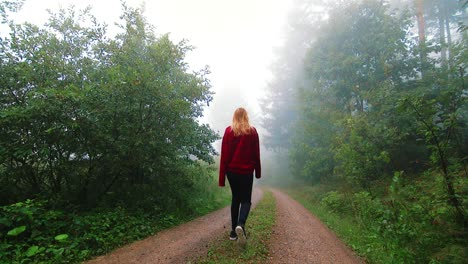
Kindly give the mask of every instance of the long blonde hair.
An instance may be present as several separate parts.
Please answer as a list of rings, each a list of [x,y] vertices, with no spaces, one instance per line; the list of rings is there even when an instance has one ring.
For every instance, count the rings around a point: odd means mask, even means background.
[[[242,107],[236,109],[233,116],[232,125],[231,127],[233,131],[235,136],[251,134],[251,127],[249,123],[249,119],[247,111],[243,108]]]

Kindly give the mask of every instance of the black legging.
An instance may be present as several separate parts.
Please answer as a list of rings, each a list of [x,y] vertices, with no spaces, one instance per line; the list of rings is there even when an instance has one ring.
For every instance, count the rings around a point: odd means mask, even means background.
[[[239,225],[244,226],[250,211],[251,206],[251,202],[253,179],[253,173],[245,175],[241,174],[236,174],[231,172],[227,172],[227,176],[230,186],[232,194],[231,212],[232,228],[231,230],[235,230],[236,226]]]

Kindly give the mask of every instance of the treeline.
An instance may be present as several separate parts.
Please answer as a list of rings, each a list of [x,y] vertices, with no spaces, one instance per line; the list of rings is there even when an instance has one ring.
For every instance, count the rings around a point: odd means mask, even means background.
[[[192,48],[184,42],[174,43],[165,35],[156,35],[154,27],[148,24],[140,9],[134,9],[123,4],[123,11],[116,36],[108,34],[106,25],[100,23],[88,10],[62,9],[50,15],[48,22],[42,27],[27,23],[17,24],[9,19],[8,14],[21,6],[22,1],[1,1],[0,8],[4,25],[10,27],[10,35],[3,34],[0,43],[0,202],[3,206],[0,211],[0,260],[10,262],[49,260],[56,262],[85,259],[91,255],[103,253],[127,241],[147,235],[164,226],[216,208],[221,202],[207,185],[216,186],[208,164],[213,162],[214,149],[211,144],[219,137],[209,126],[198,123],[204,108],[212,99],[207,68],[193,73],[184,60],[185,54]]]
[[[319,1],[301,1],[292,20],[290,37],[285,46],[285,53],[278,60],[277,78],[270,87],[270,94],[263,109],[272,114],[266,117],[264,123],[273,133],[269,139],[270,146],[289,157],[290,173],[295,177],[310,184],[323,185],[327,191],[317,196],[330,210],[355,217],[356,222],[364,226],[369,234],[386,241],[387,245],[382,251],[395,263],[462,262],[466,257],[467,192],[468,122],[467,86],[468,38],[466,27],[462,22],[466,15],[467,1],[385,1],[364,0],[360,1],[338,1],[334,4],[324,5]]]

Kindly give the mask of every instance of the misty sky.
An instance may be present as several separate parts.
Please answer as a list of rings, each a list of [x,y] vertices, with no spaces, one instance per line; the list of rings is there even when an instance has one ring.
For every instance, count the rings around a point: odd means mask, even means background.
[[[225,126],[229,125],[234,110],[239,106],[245,106],[250,113],[253,125],[259,126],[260,111],[258,100],[263,94],[271,75],[269,68],[274,58],[274,49],[280,46],[282,42],[281,36],[285,26],[287,15],[291,0],[153,0],[144,2],[145,14],[149,23],[156,27],[156,34],[161,34],[169,32],[172,40],[177,42],[184,38],[188,40],[190,44],[196,49],[188,54],[187,61],[194,70],[200,69],[208,64],[212,73],[209,77],[215,93],[213,101],[205,112],[202,122],[208,123],[217,131],[223,134]],[[95,0],[26,0],[21,12],[14,16],[17,22],[28,21],[42,26],[46,21],[48,16],[46,9],[57,10],[59,6],[66,7],[73,5],[78,8],[92,5],[92,12],[100,21],[108,23],[110,33],[116,29],[113,25],[121,13],[121,7],[120,0],[99,1]],[[140,7],[144,0],[126,0],[128,5],[134,7]]]

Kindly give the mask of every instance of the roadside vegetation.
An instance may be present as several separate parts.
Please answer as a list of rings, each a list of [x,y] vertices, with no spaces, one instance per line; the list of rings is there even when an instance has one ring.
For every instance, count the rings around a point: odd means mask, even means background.
[[[465,263],[467,258],[468,192],[468,116],[467,89],[468,35],[466,20],[467,1],[444,0],[388,1],[367,0],[349,1],[298,1],[290,22],[291,30],[277,64],[276,79],[270,83],[270,96],[265,102],[265,126],[271,134],[264,142],[277,153],[277,167],[290,169],[277,174],[270,182],[280,185],[287,180],[292,194],[307,206],[371,263]]]
[[[266,190],[262,199],[250,214],[246,226],[246,230],[248,239],[245,247],[239,246],[236,241],[229,241],[229,232],[227,232],[218,240],[214,242],[209,246],[208,255],[201,259],[195,260],[195,263],[214,263],[218,264],[239,263],[269,263],[267,258],[269,251],[268,244],[276,219],[276,206],[275,199],[271,191]]]
[[[22,0],[6,1],[0,0],[0,13],[2,26],[10,30],[0,38],[0,263],[75,263],[106,253],[117,247],[227,205],[229,192],[217,188],[216,169],[212,167],[215,151],[212,144],[219,137],[208,125],[199,123],[203,108],[213,99],[207,69],[192,72],[184,60],[191,47],[184,42],[172,43],[167,35],[157,35],[153,26],[148,24],[140,9],[130,8],[123,3],[119,30],[114,37],[107,33],[107,26],[91,15],[90,10],[76,10],[70,7],[51,14],[47,23],[43,27],[27,23],[18,24],[8,18],[10,14],[21,8]]]
[[[456,224],[450,224],[449,209],[441,199],[443,195],[438,188],[438,183],[428,181],[416,184],[403,186],[401,182],[391,184],[391,193],[374,198],[365,191],[353,192],[342,187],[333,187],[321,184],[305,187],[298,187],[289,189],[288,193],[307,208],[332,230],[352,249],[370,263],[464,263],[467,257],[466,252],[466,242],[462,232]],[[431,208],[432,213],[428,214],[425,208]],[[434,213],[439,216],[434,220]]]
[[[230,194],[225,188],[217,188],[217,174],[202,170],[208,170],[212,172],[212,168],[198,168],[199,180],[192,182],[194,191],[186,194],[191,202],[174,210],[161,211],[161,209],[145,210],[137,208],[127,208],[123,205],[110,208],[101,206],[85,211],[69,208],[65,209],[58,207],[51,201],[37,199],[20,202],[10,205],[0,207],[0,224],[2,230],[0,245],[0,263],[77,263],[109,252],[128,243],[145,238],[167,228],[178,225],[228,205]]]

